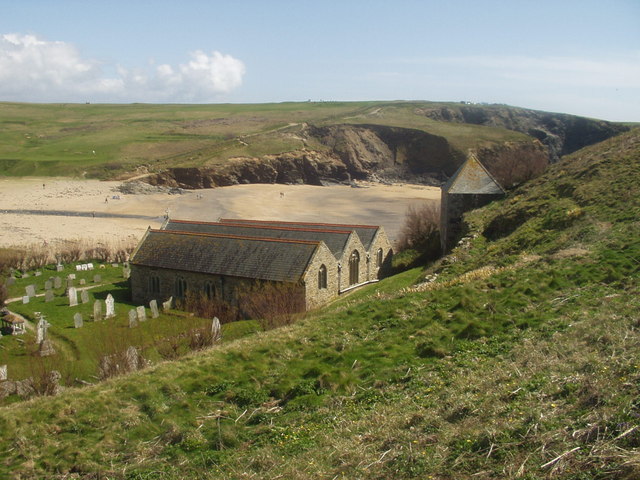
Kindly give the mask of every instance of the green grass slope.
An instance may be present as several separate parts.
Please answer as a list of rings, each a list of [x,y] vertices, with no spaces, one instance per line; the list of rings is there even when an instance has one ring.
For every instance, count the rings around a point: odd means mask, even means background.
[[[305,102],[270,104],[167,105],[134,104],[130,105],[32,104],[0,103],[0,174],[15,176],[87,176],[105,179],[174,167],[215,165],[235,156],[259,156],[293,151],[306,146],[322,150],[327,148],[318,144],[306,145],[299,135],[305,124],[324,125],[339,123],[370,123],[420,129],[446,138],[461,151],[487,143],[528,139],[526,135],[501,128],[436,121],[416,112],[417,107],[440,105],[430,102]]]
[[[0,476],[4,478],[218,479],[279,478],[463,479],[490,478],[632,479],[640,477],[640,318],[640,198],[633,192],[640,179],[640,132],[636,130],[578,152],[550,168],[546,174],[512,193],[508,198],[467,215],[471,233],[450,256],[426,272],[416,268],[356,292],[290,326],[264,333],[91,387],[70,390],[56,397],[36,399],[0,409]]]

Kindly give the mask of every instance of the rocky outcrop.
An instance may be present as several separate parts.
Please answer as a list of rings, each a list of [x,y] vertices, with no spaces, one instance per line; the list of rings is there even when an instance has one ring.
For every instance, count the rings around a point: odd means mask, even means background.
[[[524,133],[537,139],[548,148],[550,162],[555,162],[562,156],[607,139],[628,130],[626,126],[609,122],[570,115],[539,111],[501,105],[461,105],[459,106],[445,106],[433,108],[428,107],[416,109],[417,113],[439,121],[474,124],[495,127],[499,127]]]
[[[195,189],[216,187],[247,183],[268,183],[321,185],[331,182],[348,182],[353,179],[364,180],[399,181],[437,185],[453,174],[466,158],[466,154],[454,148],[445,138],[416,129],[364,124],[341,124],[320,127],[308,126],[304,132],[308,143],[321,144],[326,150],[300,150],[274,155],[266,155],[262,157],[238,157],[230,159],[224,164],[212,166],[171,168],[160,173],[148,175],[144,180],[154,186]],[[546,150],[540,142],[533,140],[529,142],[515,142],[482,148],[478,153],[479,158],[495,168],[497,178],[505,180],[505,187],[518,182],[525,176],[541,171],[541,165],[546,165]]]
[[[349,180],[349,175],[346,167],[339,159],[328,153],[304,150],[260,157],[239,157],[231,159],[223,165],[206,167],[174,168],[146,177],[145,181],[153,185],[159,185],[195,189],[253,183],[269,183],[322,185],[326,182],[340,182]]]

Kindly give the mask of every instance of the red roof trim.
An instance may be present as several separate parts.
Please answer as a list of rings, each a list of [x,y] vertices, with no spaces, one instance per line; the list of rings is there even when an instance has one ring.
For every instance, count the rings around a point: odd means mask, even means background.
[[[149,229],[149,233],[172,234],[203,237],[226,238],[243,240],[266,241],[271,242],[315,245],[319,245],[322,241],[302,240],[279,239],[260,237],[245,236],[225,234],[191,232],[172,230]]]
[[[332,233],[351,234],[353,230],[323,229],[306,228],[286,227],[264,224],[244,223],[247,222],[253,222],[251,221],[239,221],[239,223],[232,223],[232,220],[220,222],[206,222],[182,220],[170,220],[170,222],[199,225],[218,225],[251,228],[258,228],[274,230],[291,231],[297,231],[321,233]],[[280,223],[285,223],[289,224],[294,222],[277,222]]]
[[[271,223],[275,223],[295,225],[308,225],[312,226],[315,225],[319,226],[338,227],[366,228],[373,229],[378,229],[379,226],[368,225],[348,224],[315,223],[313,222],[291,222],[275,220],[254,220],[232,219],[220,219],[220,223],[230,224],[233,223],[241,223],[243,224],[248,223],[259,224],[264,223],[268,224]]]

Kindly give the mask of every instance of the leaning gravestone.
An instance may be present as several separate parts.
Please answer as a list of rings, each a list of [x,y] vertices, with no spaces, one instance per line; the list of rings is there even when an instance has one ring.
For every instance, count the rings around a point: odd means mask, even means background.
[[[51,290],[53,288],[53,284],[51,280],[47,280],[46,282],[45,280],[44,289],[47,290]]]
[[[35,294],[35,289],[36,289],[35,285],[32,284],[25,287],[26,295],[30,297],[35,297],[36,293]]]
[[[115,304],[113,296],[109,293],[105,301],[106,309],[105,317],[106,319],[115,316]]]
[[[54,277],[53,282],[53,284],[54,288],[58,289],[61,288],[62,284],[62,281],[60,277]]]
[[[159,313],[157,303],[158,302],[154,299],[150,301],[150,307],[153,320],[159,317]]]
[[[54,297],[54,294],[52,290],[46,290],[45,295],[45,302],[47,303],[53,301]]]
[[[77,328],[82,328],[83,326],[83,319],[82,315],[78,312],[79,313],[74,314],[74,327]]]
[[[83,304],[85,304],[89,302],[89,295],[88,290],[82,290],[81,293],[81,300]]]
[[[76,306],[78,305],[77,292],[76,288],[74,287],[70,287],[68,291],[69,302],[69,306]]]
[[[137,312],[135,309],[131,309],[128,314],[129,323],[129,327],[132,328],[136,327],[138,324],[138,317]]]
[[[146,314],[145,307],[143,306],[137,306],[136,309],[138,320],[139,321],[146,321]]]
[[[171,295],[168,300],[162,303],[162,307],[164,312],[165,312],[169,311],[172,307],[173,303],[173,298]]]
[[[101,321],[102,319],[102,302],[99,300],[95,300],[93,307],[93,315],[94,321]]]

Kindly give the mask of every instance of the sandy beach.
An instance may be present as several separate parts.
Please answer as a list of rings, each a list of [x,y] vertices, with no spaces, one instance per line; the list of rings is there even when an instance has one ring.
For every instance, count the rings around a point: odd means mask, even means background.
[[[343,185],[324,187],[301,185],[282,185],[256,184],[190,191],[180,194],[161,193],[126,195],[115,190],[122,182],[57,178],[30,178],[0,178],[0,246],[53,243],[62,240],[116,241],[126,239],[138,240],[148,227],[158,228],[162,223],[167,212],[171,218],[210,221],[226,218],[276,219],[290,221],[308,221],[383,225],[392,240],[397,237],[409,205],[426,201],[440,201],[440,188],[414,185],[391,185],[367,184],[358,189]]]

